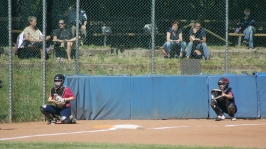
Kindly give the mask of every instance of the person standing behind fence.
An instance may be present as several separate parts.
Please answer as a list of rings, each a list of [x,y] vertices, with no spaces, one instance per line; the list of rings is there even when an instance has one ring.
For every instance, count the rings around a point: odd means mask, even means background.
[[[181,58],[183,57],[183,53],[181,52],[184,52],[186,47],[186,43],[187,42],[183,41],[182,33],[182,29],[180,28],[179,27],[179,23],[178,21],[174,21],[171,28],[169,28],[166,34],[166,42],[164,43],[162,53],[163,51],[164,58],[168,58],[171,57],[171,53],[173,50],[175,54],[175,58]],[[175,45],[177,45],[180,50],[173,49],[174,44]],[[179,52],[181,53],[178,53]]]
[[[209,50],[206,43],[206,32],[201,26],[201,22],[197,21],[196,20],[194,27],[189,30],[189,34],[190,38],[189,36],[190,43],[189,41],[188,47],[186,52],[186,56],[188,59],[191,55],[193,44],[195,44],[195,49],[198,50],[201,48],[203,49],[203,53],[204,53],[205,60],[210,60]]]
[[[243,43],[248,45],[248,49],[252,49],[254,48],[253,41],[253,36],[256,31],[255,27],[254,29],[254,24],[255,22],[251,16],[250,15],[250,11],[251,13],[250,9],[246,8],[244,11],[244,17],[240,19],[240,22],[238,24],[239,28],[236,29],[236,33],[241,32],[243,32],[245,35],[243,41]]]
[[[78,18],[80,32],[81,40],[81,45],[83,45],[85,38],[86,40],[87,34],[87,29],[86,31],[87,27],[86,28],[87,24],[87,15],[85,11],[86,10],[84,10],[80,8],[79,11],[79,20]],[[73,5],[69,7],[67,14],[68,19],[68,23],[70,26],[72,33],[73,37],[76,37],[76,4],[73,4]]]

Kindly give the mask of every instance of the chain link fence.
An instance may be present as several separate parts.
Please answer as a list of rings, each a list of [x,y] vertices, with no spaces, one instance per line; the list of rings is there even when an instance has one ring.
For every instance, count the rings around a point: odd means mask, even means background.
[[[58,73],[70,75],[77,74],[100,75],[137,75],[156,74],[181,75],[236,73],[246,73],[251,74],[255,71],[260,72],[266,71],[265,65],[265,22],[266,4],[265,0],[236,0],[232,1],[226,0],[152,0],[148,1],[136,0],[132,1],[118,0],[67,0],[63,1],[57,0],[12,0],[0,2],[0,36],[0,75],[4,85],[0,90],[1,96],[0,119],[5,122],[11,120],[16,122],[25,121],[35,121],[43,119],[38,107],[46,101],[53,83],[53,77]],[[251,16],[255,19],[256,36],[254,33],[254,48],[249,50],[247,45],[242,43],[244,37],[240,34],[233,34],[241,17],[243,17],[245,8],[251,9]],[[29,42],[19,46],[17,41],[25,36],[18,36],[31,24],[28,20],[29,16],[34,16],[37,20],[36,26],[42,33],[40,40],[42,44],[32,47]],[[186,44],[180,59],[181,45],[174,44],[167,53],[167,58],[163,55],[163,50],[167,50],[164,45],[167,39],[167,33],[175,21],[179,22],[178,26],[182,33],[183,40]],[[197,26],[199,20],[201,28],[205,30],[207,47],[209,51],[210,59],[205,60],[203,47],[196,47],[194,42],[190,42],[190,30]],[[59,27],[65,27],[67,34],[62,34]],[[12,23],[11,29],[9,29],[9,18]],[[12,36],[9,42],[9,30]],[[191,54],[187,51],[191,45]],[[12,11],[12,18],[7,14]],[[8,44],[13,43],[11,48]],[[11,62],[11,71],[9,66]]]

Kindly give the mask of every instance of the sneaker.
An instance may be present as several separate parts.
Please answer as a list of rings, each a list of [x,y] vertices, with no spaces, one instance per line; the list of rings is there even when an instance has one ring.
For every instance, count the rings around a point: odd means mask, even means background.
[[[250,47],[248,49],[250,50],[254,48]]]
[[[56,62],[59,62],[60,61],[60,57],[57,57]]]
[[[225,119],[225,116],[223,115],[219,116],[216,116],[218,117],[214,120],[216,121],[220,121]]]
[[[235,117],[231,117],[232,122],[233,121],[236,121],[236,118]]]
[[[178,56],[176,53],[175,58],[179,58],[179,54]]]
[[[205,60],[210,60],[210,58],[209,57],[205,57]]]
[[[168,55],[164,55],[164,58],[169,58],[169,56]]]
[[[73,115],[70,115],[69,117],[71,121],[72,124],[76,124],[76,120]]]
[[[245,44],[248,44],[248,42],[245,38],[242,42]]]
[[[66,60],[63,58],[61,58],[60,61],[63,62]]]
[[[51,118],[48,122],[48,124],[52,125],[56,124],[56,120],[52,119]]]

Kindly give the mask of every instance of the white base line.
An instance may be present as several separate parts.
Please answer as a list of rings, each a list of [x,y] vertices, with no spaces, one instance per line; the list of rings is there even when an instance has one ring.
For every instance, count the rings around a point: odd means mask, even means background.
[[[262,125],[266,125],[266,123],[261,123],[263,124],[244,124],[230,125],[226,125],[223,127],[230,127],[243,126],[255,126]]]
[[[35,137],[50,136],[64,135],[67,134],[78,134],[92,132],[100,132],[109,131],[112,129],[103,129],[105,130],[101,130],[85,131],[72,132],[66,133],[62,133],[46,134],[41,134],[35,135],[23,136],[8,138],[0,138],[0,141],[9,140],[19,139],[28,138]]]

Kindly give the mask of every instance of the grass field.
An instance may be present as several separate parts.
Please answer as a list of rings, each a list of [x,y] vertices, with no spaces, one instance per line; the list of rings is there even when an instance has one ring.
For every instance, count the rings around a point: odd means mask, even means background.
[[[214,147],[194,146],[188,146],[170,145],[161,145],[133,144],[121,144],[101,143],[89,143],[69,142],[60,142],[62,143],[50,142],[43,143],[37,142],[0,142],[0,148],[3,149],[41,149],[45,148],[58,149],[247,149],[249,148],[245,148],[225,147]]]

